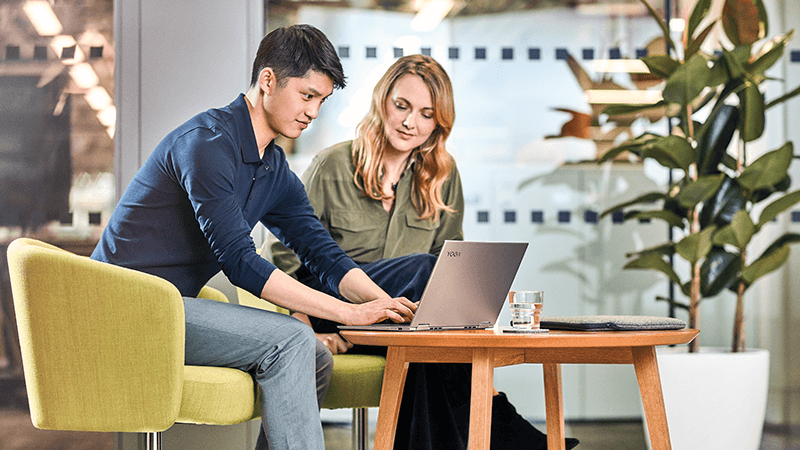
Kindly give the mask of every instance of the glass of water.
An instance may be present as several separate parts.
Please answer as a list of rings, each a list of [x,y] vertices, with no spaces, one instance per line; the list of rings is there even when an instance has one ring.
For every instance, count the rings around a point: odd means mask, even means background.
[[[543,291],[512,291],[509,293],[510,311],[512,316],[511,323],[512,327],[519,330],[539,330],[544,293]]]

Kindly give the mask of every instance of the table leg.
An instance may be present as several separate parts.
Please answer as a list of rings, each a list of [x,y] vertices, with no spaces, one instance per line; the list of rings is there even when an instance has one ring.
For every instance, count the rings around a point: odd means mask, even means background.
[[[650,438],[652,450],[671,450],[671,445],[657,361],[655,347],[649,346],[647,347],[632,347],[632,353]]]
[[[494,359],[494,351],[490,348],[474,348],[473,353],[470,416],[468,446],[468,450],[490,450],[492,404]]]
[[[565,450],[565,432],[563,406],[563,395],[561,375],[561,365],[552,363],[544,363],[543,368],[546,408],[546,416],[547,442],[549,450]]]
[[[387,350],[386,363],[385,367],[374,444],[374,450],[389,450],[393,449],[398,417],[409,364],[406,360],[406,349],[402,347],[390,347]]]

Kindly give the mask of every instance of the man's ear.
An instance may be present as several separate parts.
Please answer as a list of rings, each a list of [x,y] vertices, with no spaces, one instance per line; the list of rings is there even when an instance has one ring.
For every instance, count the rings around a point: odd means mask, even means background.
[[[265,94],[268,94],[277,87],[277,80],[273,71],[271,68],[267,67],[267,68],[262,69],[259,75],[258,83],[260,88]]]

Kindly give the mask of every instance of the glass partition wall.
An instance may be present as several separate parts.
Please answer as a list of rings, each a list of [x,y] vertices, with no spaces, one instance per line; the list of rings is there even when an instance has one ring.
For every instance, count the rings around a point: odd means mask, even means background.
[[[654,300],[671,294],[666,278],[651,271],[623,271],[627,253],[666,241],[669,231],[664,222],[646,220],[622,222],[621,213],[599,219],[599,213],[610,206],[666,186],[671,175],[660,166],[619,157],[611,164],[597,165],[598,158],[616,144],[649,130],[664,136],[670,128],[661,111],[631,121],[602,114],[608,104],[658,102],[663,83],[650,75],[638,58],[666,53],[662,32],[641,1],[551,0],[525,1],[394,0],[310,1],[270,0],[265,3],[266,30],[295,23],[311,23],[326,33],[338,50],[349,85],[329,98],[312,126],[298,140],[282,140],[295,170],[301,174],[311,157],[323,148],[353,137],[356,124],[367,111],[373,86],[397,57],[418,52],[432,56],[445,67],[454,85],[456,120],[448,145],[458,164],[465,190],[465,237],[471,240],[524,240],[532,243],[513,288],[548,291],[548,315],[609,314],[672,315],[666,303]],[[770,348],[773,354],[769,423],[800,423],[790,354],[800,343],[790,336],[796,320],[785,315],[792,270],[799,263],[791,261],[787,267],[764,280],[752,296],[778,299],[772,304],[748,299],[747,322],[748,346]],[[637,399],[620,396],[616,383],[636,383],[632,375],[609,368],[565,368],[565,390],[579,391],[584,395],[565,397],[565,409],[571,418],[635,417],[641,414]],[[735,296],[725,292],[702,306],[703,345],[729,347]],[[791,127],[785,127],[798,112],[797,105],[771,111],[766,136],[748,146],[755,156],[776,148],[776,143],[793,139]],[[771,84],[768,99],[800,84],[800,46],[793,41],[770,75],[786,81]],[[669,19],[671,38],[679,44],[695,1],[656,0],[649,2],[659,14]],[[792,9],[783,2],[765,1],[770,16],[770,37],[796,26],[787,20]],[[506,367],[495,372],[498,384],[508,390],[527,375]],[[708,54],[720,52],[724,34],[719,25],[710,34],[702,50]],[[541,417],[536,394],[519,393],[530,397],[520,406],[523,416]],[[599,388],[590,384],[585,371],[601,371],[610,384]],[[721,17],[723,1],[712,2],[712,17]],[[774,226],[783,230],[800,227],[793,221]],[[790,216],[800,223],[800,208]],[[508,320],[504,310],[499,321]],[[686,320],[683,310],[675,314]]]
[[[33,236],[84,255],[90,253],[114,204],[114,136],[116,116],[114,100],[113,0],[12,0],[0,2],[0,192],[0,318],[0,380],[21,378],[21,371],[6,264],[5,250],[8,243],[18,236]]]

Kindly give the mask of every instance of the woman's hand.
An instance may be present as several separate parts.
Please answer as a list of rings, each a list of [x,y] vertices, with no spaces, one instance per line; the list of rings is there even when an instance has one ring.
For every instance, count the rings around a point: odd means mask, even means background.
[[[353,347],[353,344],[347,341],[337,333],[316,333],[317,339],[323,343],[330,351],[334,355],[346,353],[349,349]]]

